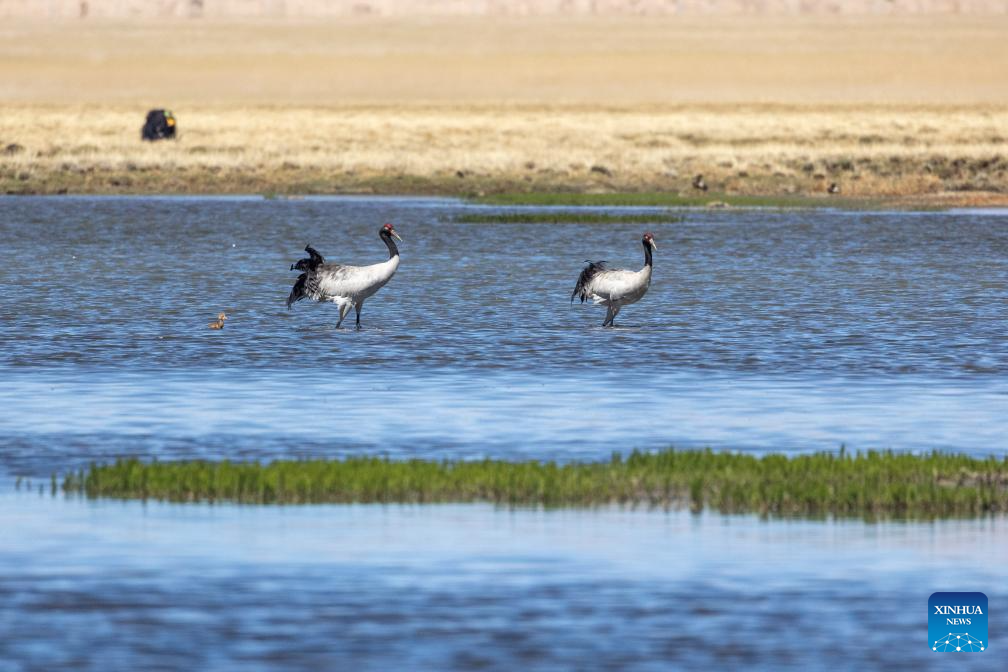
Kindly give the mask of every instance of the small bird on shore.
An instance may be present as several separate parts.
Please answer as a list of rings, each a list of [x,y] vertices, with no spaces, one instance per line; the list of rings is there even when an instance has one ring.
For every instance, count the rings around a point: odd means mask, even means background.
[[[218,330],[223,329],[225,320],[228,319],[224,312],[219,312],[217,319],[208,323],[208,328]]]
[[[323,257],[309,245],[304,248],[310,257],[300,260],[291,266],[291,270],[302,270],[287,299],[288,311],[295,302],[306,298],[318,301],[331,301],[339,307],[339,319],[336,326],[340,327],[351,307],[355,309],[357,330],[361,328],[360,315],[364,301],[375,293],[391,280],[400,263],[399,252],[394,240],[402,240],[391,224],[387,222],[379,231],[379,236],[389,250],[389,260],[366,266],[354,266],[326,263]]]
[[[839,186],[834,182],[833,182],[828,185],[827,192],[830,194],[839,194],[840,190]]]
[[[704,179],[702,174],[697,174],[694,178],[692,182],[692,186],[696,189],[706,192],[709,189]]]
[[[580,297],[582,303],[590,299],[597,305],[606,305],[607,313],[602,326],[614,326],[613,321],[622,306],[635,303],[643,297],[649,288],[652,275],[652,250],[657,250],[652,233],[645,233],[641,239],[645,254],[645,265],[640,271],[607,268],[604,261],[595,262],[589,261],[579,276],[571,298],[571,303],[576,296]]]

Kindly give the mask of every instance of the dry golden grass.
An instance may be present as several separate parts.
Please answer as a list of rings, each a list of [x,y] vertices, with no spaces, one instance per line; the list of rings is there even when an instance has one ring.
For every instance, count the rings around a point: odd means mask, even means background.
[[[821,193],[833,181],[849,196],[896,196],[964,192],[1008,192],[1008,108],[836,108],[801,106],[570,107],[542,106],[359,106],[295,109],[200,107],[175,108],[180,130],[179,139],[148,144],[138,139],[144,108],[6,106],[0,116],[0,146],[15,142],[24,150],[0,155],[0,186],[4,191],[282,193],[387,192],[466,193],[505,191],[689,191],[692,175],[703,172],[712,191],[745,194]]]
[[[330,21],[317,23],[18,24],[0,28],[0,192],[389,192],[470,193],[520,190],[615,191],[688,191],[692,174],[703,173],[712,190],[746,194],[820,193],[834,180],[848,196],[919,196],[1001,202],[1007,192],[1008,102],[1008,17],[881,19],[721,19],[707,21],[663,19]],[[147,107],[169,106],[179,118],[180,138],[175,142],[141,143],[138,133]]]

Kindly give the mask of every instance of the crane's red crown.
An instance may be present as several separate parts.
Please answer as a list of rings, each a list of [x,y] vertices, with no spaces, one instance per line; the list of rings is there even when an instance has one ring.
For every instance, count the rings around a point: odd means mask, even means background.
[[[385,223],[383,228],[386,230],[391,231],[393,230],[393,227],[391,223]]]

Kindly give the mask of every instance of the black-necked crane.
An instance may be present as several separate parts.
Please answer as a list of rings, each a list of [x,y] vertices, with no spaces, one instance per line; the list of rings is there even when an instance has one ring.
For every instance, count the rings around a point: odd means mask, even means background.
[[[652,276],[652,251],[657,249],[652,233],[645,233],[642,238],[645,255],[645,265],[640,271],[607,268],[604,261],[595,262],[589,261],[579,276],[574,290],[571,296],[571,302],[579,295],[582,303],[590,299],[597,305],[607,306],[607,314],[602,326],[613,326],[614,319],[622,307],[639,301],[648,291]]]
[[[696,189],[705,192],[708,190],[708,186],[705,181],[702,174],[698,174],[693,178],[692,182],[692,186]]]
[[[317,301],[331,301],[339,307],[339,320],[336,326],[340,327],[352,306],[356,312],[356,327],[361,328],[360,314],[364,301],[388,283],[398,268],[400,261],[399,252],[394,240],[402,240],[391,224],[386,223],[379,231],[379,236],[388,248],[389,259],[383,262],[366,266],[352,266],[325,262],[324,257],[309,245],[304,248],[310,257],[300,260],[291,266],[291,270],[300,270],[304,271],[297,279],[287,299],[288,310],[296,302],[306,298]]]

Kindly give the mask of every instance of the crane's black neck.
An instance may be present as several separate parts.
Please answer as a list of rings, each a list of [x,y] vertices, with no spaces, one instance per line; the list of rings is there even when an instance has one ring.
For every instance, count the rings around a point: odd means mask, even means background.
[[[386,245],[389,251],[389,258],[391,259],[399,255],[398,249],[390,233],[383,228],[379,235]]]
[[[650,267],[653,266],[652,255],[652,250],[651,246],[646,239],[642,241],[643,243],[645,254],[645,265]]]

